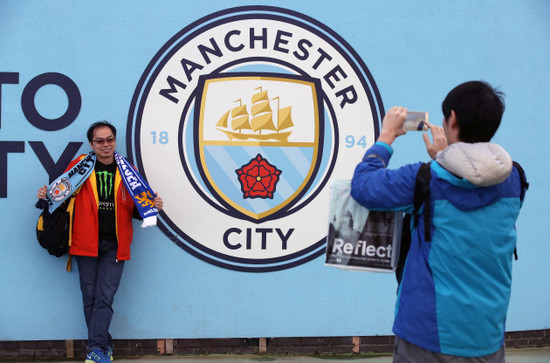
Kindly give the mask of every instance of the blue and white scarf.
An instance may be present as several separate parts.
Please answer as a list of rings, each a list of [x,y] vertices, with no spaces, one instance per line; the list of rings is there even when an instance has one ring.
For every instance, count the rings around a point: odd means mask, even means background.
[[[48,186],[46,199],[39,201],[36,205],[37,208],[47,210],[52,214],[67,199],[72,196],[89,177],[95,168],[95,164],[97,159],[95,153],[92,151],[76,164],[68,171],[60,176],[52,183]],[[133,199],[137,209],[140,215],[143,219],[142,228],[156,225],[158,210],[154,205],[154,199],[156,195],[147,183],[128,161],[117,152],[115,151],[114,155],[116,163],[124,184]]]
[[[151,226],[155,226],[157,221],[158,210],[154,205],[154,199],[156,195],[151,188],[132,165],[122,156],[117,152],[115,151],[114,156],[124,184],[126,188],[132,197],[139,213],[143,220],[141,227],[144,228]]]

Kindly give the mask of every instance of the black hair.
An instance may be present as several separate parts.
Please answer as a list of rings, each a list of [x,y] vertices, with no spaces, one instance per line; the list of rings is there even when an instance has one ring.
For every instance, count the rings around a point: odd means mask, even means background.
[[[482,81],[470,81],[457,86],[449,92],[442,104],[442,110],[446,122],[451,114],[451,110],[455,112],[457,122],[459,126],[459,132],[458,139],[463,142],[471,143],[480,142],[489,142],[496,132],[500,124],[505,107],[504,102],[504,94],[494,88],[486,82]]]
[[[110,128],[112,132],[114,137],[116,138],[116,129],[114,125],[113,126],[110,122],[103,120],[105,121],[99,121],[92,124],[89,128],[87,132],[87,137],[90,143],[92,142],[93,134],[93,133],[95,129],[101,127],[105,127],[105,126]]]

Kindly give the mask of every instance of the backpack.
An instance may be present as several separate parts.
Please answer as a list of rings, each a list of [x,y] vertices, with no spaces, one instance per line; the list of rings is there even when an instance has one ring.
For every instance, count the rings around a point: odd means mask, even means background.
[[[413,203],[413,210],[411,214],[405,212],[403,219],[401,241],[399,256],[395,272],[398,285],[400,284],[404,267],[412,239],[412,231],[418,224],[420,208],[424,205],[424,211],[425,241],[431,241],[430,204],[424,201],[429,201],[430,197],[429,185],[431,178],[431,167],[430,163],[423,163],[418,171],[415,182],[415,187]],[[520,164],[513,160],[513,166],[518,170],[521,182],[520,203],[523,203],[526,191],[529,187],[524,171]],[[514,254],[515,261],[518,259],[517,250],[515,247]],[[414,217],[413,226],[411,229],[411,221]]]
[[[416,176],[413,203],[413,209],[412,213],[404,213],[403,217],[400,249],[399,256],[395,272],[398,285],[400,284],[405,263],[411,243],[412,237],[412,230],[417,226],[419,218],[419,211],[425,201],[429,200],[430,195],[429,186],[431,178],[431,163],[422,163]],[[426,203],[424,213],[424,218],[425,226],[430,226],[430,203]],[[430,228],[425,227],[425,241],[431,241],[431,233]],[[413,228],[411,228],[411,221],[414,217]]]
[[[49,212],[46,205],[43,211],[40,215],[36,227],[36,233],[38,242],[43,248],[47,250],[49,254],[58,257],[60,257],[69,252],[72,230],[72,219],[74,207],[74,199],[75,195],[73,195],[61,205],[52,213]]]

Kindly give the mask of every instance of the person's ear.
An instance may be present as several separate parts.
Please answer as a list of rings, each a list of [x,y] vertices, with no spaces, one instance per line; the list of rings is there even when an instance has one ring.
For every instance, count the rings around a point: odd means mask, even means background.
[[[447,120],[449,124],[448,125],[451,129],[455,130],[459,128],[455,112],[454,110],[451,110],[451,113],[448,120]]]

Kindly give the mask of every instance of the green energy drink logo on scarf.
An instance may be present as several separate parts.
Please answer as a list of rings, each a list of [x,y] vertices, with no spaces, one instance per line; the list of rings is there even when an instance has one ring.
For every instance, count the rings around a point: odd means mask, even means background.
[[[229,9],[212,14],[184,28],[162,47],[147,67],[134,94],[128,122],[127,147],[138,170],[167,202],[159,218],[161,230],[180,247],[200,259],[224,268],[252,272],[274,271],[294,267],[323,255],[328,227],[329,189],[331,180],[350,179],[356,164],[377,136],[383,108],[374,80],[358,55],[340,36],[323,24],[305,15],[281,8],[249,6]]]

